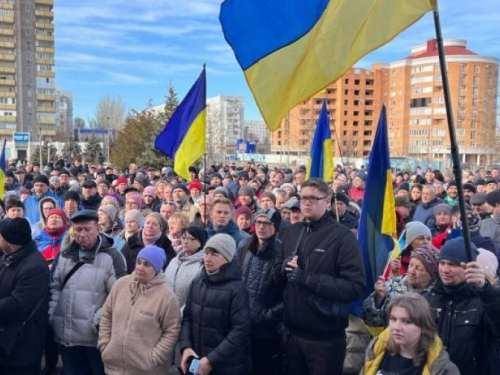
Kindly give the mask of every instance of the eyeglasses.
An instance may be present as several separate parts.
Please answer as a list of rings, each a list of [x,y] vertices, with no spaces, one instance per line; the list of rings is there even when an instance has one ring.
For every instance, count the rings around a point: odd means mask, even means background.
[[[197,240],[195,238],[187,236],[181,236],[181,241],[189,241],[189,242]]]
[[[300,201],[307,202],[314,204],[323,199],[327,198],[327,196],[320,197],[310,196],[302,196]]]
[[[259,221],[255,221],[255,225],[258,226],[262,226],[268,228],[269,228],[274,225],[272,222],[266,221],[261,221],[257,220]]]

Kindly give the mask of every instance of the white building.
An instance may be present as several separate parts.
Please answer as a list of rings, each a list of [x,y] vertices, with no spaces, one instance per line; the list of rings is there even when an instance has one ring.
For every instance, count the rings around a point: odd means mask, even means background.
[[[244,138],[244,98],[239,96],[219,96],[207,99],[207,152],[210,160],[223,160],[224,155],[235,154],[237,138]]]
[[[266,152],[270,151],[271,133],[263,121],[245,121],[244,130],[244,138],[246,141],[255,142],[260,153],[261,152]]]

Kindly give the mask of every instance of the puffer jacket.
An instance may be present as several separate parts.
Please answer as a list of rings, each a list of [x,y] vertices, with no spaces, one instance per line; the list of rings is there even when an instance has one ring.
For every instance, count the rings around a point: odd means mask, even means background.
[[[443,344],[440,338],[436,334],[434,342],[429,351],[422,374],[433,375],[459,375],[461,374],[454,363],[451,362],[447,352],[443,349]],[[387,343],[390,337],[390,333],[389,329],[387,329],[372,340],[366,352],[365,365],[361,373],[364,375],[376,375],[380,367],[387,352]],[[461,373],[465,375],[470,373]]]
[[[465,283],[452,287],[446,287],[438,280],[433,288],[428,292],[422,293],[430,305],[432,314],[436,324],[439,335],[452,360],[457,366],[462,374],[498,375],[500,371],[498,367],[498,341],[500,330],[500,289],[494,287],[487,283],[484,289],[480,291]]]
[[[168,373],[170,362],[170,356],[178,339],[181,320],[179,306],[176,298],[171,289],[166,285],[163,273],[159,273],[150,282],[143,284],[138,284],[134,280],[135,274],[124,276],[114,284],[112,290],[105,303],[100,321],[99,338],[98,346],[101,351],[106,374],[111,375],[140,375],[144,374],[155,375],[163,375]]]
[[[97,331],[102,307],[113,285],[118,278],[126,274],[125,262],[123,256],[114,246],[113,239],[101,233],[94,251],[89,251],[82,259],[84,263],[71,277],[62,290],[62,285],[66,276],[79,260],[79,245],[73,240],[66,249],[61,251],[51,288],[51,296],[49,312],[49,318],[53,327],[56,341],[64,346],[82,346],[97,347]]]
[[[36,242],[39,250],[47,261],[53,261],[59,253],[63,239],[69,229],[69,225],[62,228],[55,232],[51,232],[48,228],[44,228],[44,230],[37,235],[34,239]]]
[[[281,242],[274,236],[270,238],[263,248],[259,248],[258,240],[255,233],[237,257],[242,269],[242,282],[248,294],[252,327],[252,337],[260,339],[265,339],[274,338],[279,335],[282,330],[283,312],[283,303],[282,288],[279,282],[279,273],[283,260],[283,255],[281,247]]]
[[[365,353],[371,339],[371,335],[367,330],[361,318],[351,315],[349,317],[349,325],[346,330],[346,354],[343,367],[343,375],[358,374],[364,364]]]
[[[202,263],[204,252],[201,250],[187,257],[185,251],[179,252],[175,258],[170,262],[165,271],[165,277],[167,284],[171,287],[178,299],[181,309],[183,309],[187,300],[191,284],[195,278],[199,275],[202,268]]]
[[[142,229],[128,239],[124,246],[122,247],[121,251],[125,258],[126,262],[127,269],[127,273],[130,274],[135,270],[135,266],[136,260],[138,253],[145,247],[144,243],[142,239]],[[159,247],[164,249],[166,257],[166,262],[163,268],[164,271],[168,265],[173,258],[175,258],[176,254],[172,247],[171,242],[163,232],[160,238],[153,244]]]
[[[235,260],[225,265],[217,273],[209,275],[203,268],[200,275],[193,281],[183,315],[180,343],[181,352],[188,347],[193,349],[200,357],[207,357],[213,367],[211,375],[244,375],[249,374],[251,369],[250,346],[250,316],[247,295],[241,283],[241,271]]]

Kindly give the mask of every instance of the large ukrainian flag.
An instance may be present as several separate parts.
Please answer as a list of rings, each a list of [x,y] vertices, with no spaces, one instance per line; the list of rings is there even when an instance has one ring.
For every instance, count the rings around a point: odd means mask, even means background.
[[[205,153],[206,145],[205,137],[206,119],[206,72],[204,67],[203,71],[184,99],[180,104],[170,119],[165,128],[155,139],[155,146],[157,149],[171,157],[174,161],[174,171],[187,180],[190,180],[189,167],[193,164]]]
[[[5,181],[6,167],[5,154],[6,144],[6,140],[4,140],[1,153],[0,156],[0,198],[3,199],[4,197]]]
[[[225,0],[221,6],[220,19],[225,37],[231,46],[244,73],[247,81],[267,125],[271,131],[276,130],[287,112],[301,102],[317,93],[340,77],[364,55],[388,42],[436,6],[436,0]]]
[[[326,181],[330,181],[333,176],[333,158],[331,132],[329,122],[329,118],[327,109],[326,100],[323,100],[323,105],[318,120],[316,129],[311,147],[311,153],[308,165],[306,178],[320,178]]]
[[[386,109],[383,105],[369,161],[367,178],[363,201],[358,236],[363,254],[368,291],[373,290],[374,283],[382,274],[388,259],[388,254],[395,247],[396,225],[395,202],[392,181],[392,174],[390,164],[389,148],[387,130]]]

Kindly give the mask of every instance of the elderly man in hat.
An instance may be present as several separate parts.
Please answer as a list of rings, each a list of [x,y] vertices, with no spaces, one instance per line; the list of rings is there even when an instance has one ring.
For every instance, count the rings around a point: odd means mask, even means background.
[[[434,320],[440,337],[451,359],[457,366],[462,374],[482,374],[491,375],[500,373],[498,362],[498,342],[500,330],[500,289],[492,286],[486,278],[484,269],[476,262],[477,252],[476,246],[471,242],[472,262],[468,260],[465,250],[465,240],[461,237],[447,241],[441,250],[438,259],[439,278],[431,289],[423,294],[429,303]]]
[[[333,192],[331,200],[331,213],[334,220],[349,229],[358,229],[359,221],[357,217],[353,213],[348,210],[350,201],[349,197],[345,194],[341,192]]]
[[[74,214],[71,218],[73,225],[73,239],[66,249],[62,250],[54,276],[54,281],[51,287],[51,298],[49,312],[49,319],[53,327],[56,341],[60,344],[64,370],[68,374],[104,374],[104,369],[100,353],[97,348],[98,328],[102,306],[114,283],[118,278],[126,274],[125,260],[122,255],[114,246],[113,240],[99,231],[98,218],[97,212],[93,210],[82,210]]]
[[[46,318],[49,284],[49,270],[44,260],[31,236],[31,229],[27,220],[23,218],[3,219],[0,228],[0,248],[4,255],[0,260],[0,374],[5,375],[31,374],[36,375],[40,374],[40,365],[46,328]]]

